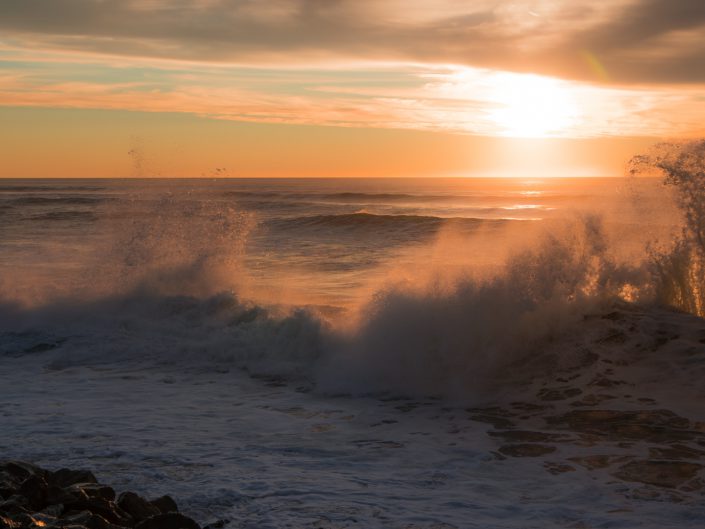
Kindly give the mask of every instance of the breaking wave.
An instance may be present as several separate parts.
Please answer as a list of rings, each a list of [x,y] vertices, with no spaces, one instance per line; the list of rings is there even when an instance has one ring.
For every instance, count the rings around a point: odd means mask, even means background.
[[[437,230],[444,225],[453,225],[466,228],[472,228],[484,223],[501,223],[501,220],[491,221],[486,219],[455,217],[449,218],[426,215],[395,215],[375,214],[363,212],[346,214],[306,216],[273,220],[269,222],[269,226],[280,229],[325,228],[372,230],[394,229],[405,230]]]
[[[682,232],[675,242],[652,241],[639,260],[625,260],[616,250],[619,245],[598,215],[577,216],[574,221],[549,224],[535,236],[524,230],[516,232],[508,256],[492,266],[444,275],[428,265],[428,254],[421,254],[411,280],[395,275],[353,311],[325,312],[320,307],[258,302],[245,295],[247,271],[243,265],[243,242],[252,228],[250,220],[234,210],[206,203],[172,211],[163,203],[158,220],[129,220],[115,228],[115,237],[80,274],[82,282],[33,302],[14,296],[8,283],[0,284],[3,300],[0,305],[1,354],[16,357],[42,356],[49,367],[59,369],[76,365],[168,365],[201,369],[237,367],[255,373],[307,380],[323,392],[414,394],[472,397],[494,391],[497,378],[545,348],[559,337],[579,331],[586,314],[606,309],[619,300],[645,304],[658,303],[671,305],[702,315],[705,302],[702,273],[705,268],[705,175],[703,168],[705,142],[659,146],[659,153],[633,159],[634,172],[653,166],[666,174],[665,184],[676,187],[683,218]],[[294,222],[328,226],[367,225],[376,230],[380,225],[433,226],[449,220],[434,217],[357,214],[300,218]],[[479,223],[474,218],[457,222]]]

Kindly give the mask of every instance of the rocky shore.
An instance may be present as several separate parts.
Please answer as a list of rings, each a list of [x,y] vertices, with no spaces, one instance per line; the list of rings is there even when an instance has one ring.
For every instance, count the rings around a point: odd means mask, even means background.
[[[180,513],[176,503],[170,496],[163,496],[149,501],[132,492],[126,491],[119,494],[109,486],[100,484],[92,472],[87,470],[73,470],[64,468],[54,471],[46,470],[25,462],[9,461],[0,463],[0,529],[202,529],[196,521]],[[222,526],[226,522],[222,521],[203,528],[214,529]]]

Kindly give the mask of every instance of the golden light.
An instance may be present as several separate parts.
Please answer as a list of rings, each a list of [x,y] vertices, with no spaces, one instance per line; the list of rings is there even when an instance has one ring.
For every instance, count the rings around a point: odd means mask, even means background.
[[[538,138],[558,135],[575,125],[579,116],[579,109],[569,88],[560,80],[533,75],[519,74],[496,75],[493,81],[495,90],[491,97],[497,108],[489,111],[489,117],[498,127],[501,135],[511,137]]]

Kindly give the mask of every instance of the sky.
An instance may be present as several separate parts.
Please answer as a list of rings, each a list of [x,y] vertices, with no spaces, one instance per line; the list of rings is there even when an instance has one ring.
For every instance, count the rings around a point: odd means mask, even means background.
[[[0,177],[172,177],[221,176],[246,177],[397,176],[579,176],[620,175],[628,158],[660,140],[705,136],[705,0],[0,0]]]

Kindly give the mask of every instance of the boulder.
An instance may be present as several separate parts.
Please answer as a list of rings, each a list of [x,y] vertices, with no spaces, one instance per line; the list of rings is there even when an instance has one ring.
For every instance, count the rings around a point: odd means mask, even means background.
[[[134,525],[134,521],[131,516],[118,507],[114,502],[99,498],[88,498],[88,499],[64,505],[68,509],[80,511],[89,511],[94,514],[98,514],[113,524],[123,526],[130,527]]]
[[[173,512],[171,513],[161,514],[154,516],[142,521],[135,526],[135,529],[200,529],[200,526],[192,519],[179,513]]]
[[[117,504],[121,509],[133,517],[136,522],[138,522],[162,513],[159,508],[136,494],[130,491],[121,493],[118,499]]]
[[[86,501],[89,499],[86,493],[82,489],[78,488],[71,491],[51,484],[48,488],[46,499],[47,504],[52,505],[60,504],[67,505],[82,501]]]
[[[37,474],[32,474],[23,481],[19,489],[19,493],[27,499],[32,509],[39,510],[43,508],[46,504],[48,485],[44,478]]]
[[[28,500],[24,497],[20,495],[13,495],[1,503],[0,504],[0,514],[10,515],[15,514],[28,512],[30,507]]]
[[[65,488],[64,490],[70,493],[76,493],[80,494],[82,492],[87,497],[93,499],[95,498],[110,501],[114,501],[116,497],[115,490],[108,486],[95,483],[77,483]]]
[[[150,503],[159,509],[160,512],[164,514],[171,512],[179,512],[178,506],[174,500],[168,495],[165,495],[150,501]]]
[[[98,481],[93,473],[87,470],[72,470],[64,468],[57,471],[49,473],[48,480],[50,484],[63,488],[69,487],[69,486],[81,483],[87,483],[98,484]]]
[[[17,529],[19,526],[19,524],[9,518],[3,517],[5,516],[0,515],[0,529]]]

